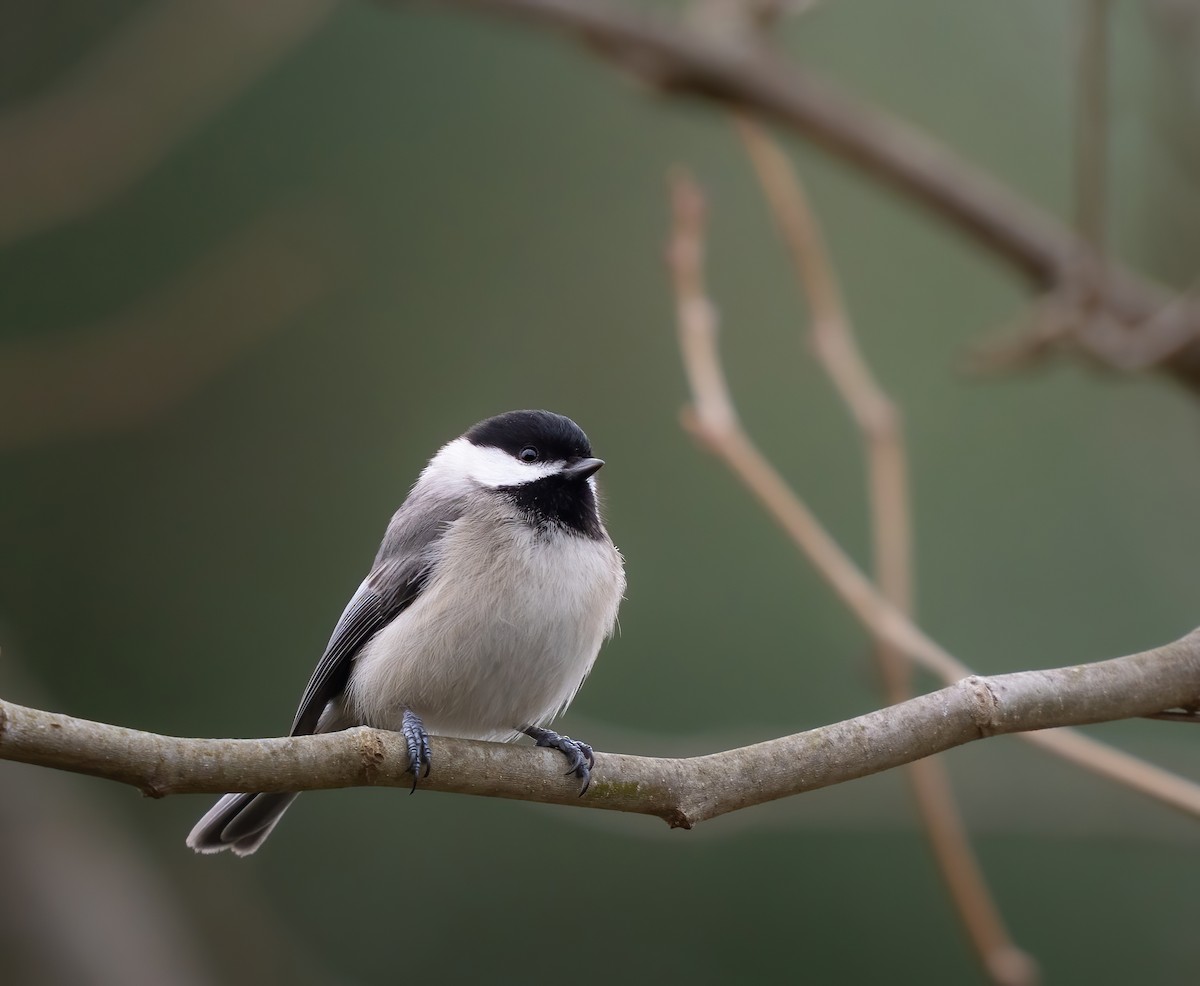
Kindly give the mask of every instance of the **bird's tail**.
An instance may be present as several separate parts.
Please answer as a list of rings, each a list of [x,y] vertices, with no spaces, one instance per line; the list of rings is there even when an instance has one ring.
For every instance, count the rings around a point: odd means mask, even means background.
[[[187,845],[198,852],[208,854],[230,849],[239,856],[251,855],[260,847],[297,795],[294,791],[278,793],[246,793],[225,795],[200,819],[187,838]]]

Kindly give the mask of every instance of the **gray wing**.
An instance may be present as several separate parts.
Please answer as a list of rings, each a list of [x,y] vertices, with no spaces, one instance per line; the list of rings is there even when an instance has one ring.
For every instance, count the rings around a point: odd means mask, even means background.
[[[432,557],[431,546],[462,512],[462,501],[433,501],[415,492],[397,512],[390,523],[371,572],[347,605],[303,693],[290,735],[313,734],[326,705],[344,692],[356,656],[366,643],[416,600],[428,581]]]

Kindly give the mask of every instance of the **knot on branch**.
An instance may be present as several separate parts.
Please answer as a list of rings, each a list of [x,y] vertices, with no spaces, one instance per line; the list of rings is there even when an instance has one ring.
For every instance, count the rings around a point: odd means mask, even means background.
[[[363,729],[360,734],[357,742],[358,754],[362,765],[364,780],[367,784],[374,785],[383,777],[383,766],[387,760],[387,751],[381,738],[375,730],[369,729]]]
[[[970,707],[972,719],[982,739],[999,733],[999,701],[989,679],[983,676],[971,675],[962,681],[970,698]]]
[[[688,813],[680,807],[674,807],[660,816],[666,821],[669,827],[673,829],[678,828],[688,830],[693,828],[694,822]]]

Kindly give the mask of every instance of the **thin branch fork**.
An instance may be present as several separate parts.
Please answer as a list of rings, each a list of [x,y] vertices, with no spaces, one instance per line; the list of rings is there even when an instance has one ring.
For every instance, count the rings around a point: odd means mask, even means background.
[[[1146,652],[1097,663],[987,677],[974,675],[941,690],[855,718],[746,747],[681,760],[599,753],[591,787],[582,799],[551,750],[439,737],[433,739],[433,772],[420,785],[430,790],[655,815],[682,829],[736,810],[874,774],[989,736],[1122,719],[1200,705],[1200,629],[1177,641]],[[410,786],[405,742],[399,734],[362,727],[332,734],[270,739],[186,739],[144,732],[29,708],[0,700],[0,758],[97,776],[135,786],[149,796],[236,791],[314,790],[358,786]]]

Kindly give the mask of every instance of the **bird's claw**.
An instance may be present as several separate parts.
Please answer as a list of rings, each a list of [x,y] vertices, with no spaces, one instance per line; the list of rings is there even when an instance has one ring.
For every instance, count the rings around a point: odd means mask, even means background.
[[[574,776],[582,781],[580,796],[586,793],[590,784],[591,770],[595,765],[593,748],[588,744],[540,727],[528,727],[522,731],[535,740],[536,746],[557,749],[568,759],[568,769],[563,776]]]
[[[408,771],[415,775],[410,793],[415,792],[420,777],[429,775],[432,758],[429,736],[419,716],[409,710],[404,710],[401,731],[405,741],[409,757]],[[420,769],[424,766],[423,775]]]

